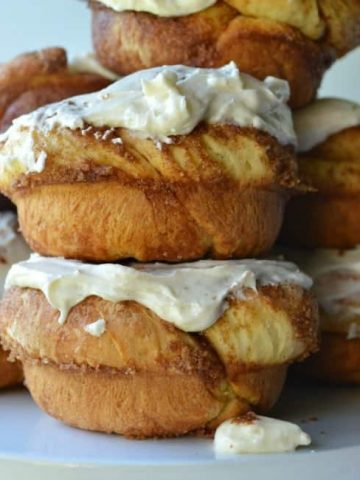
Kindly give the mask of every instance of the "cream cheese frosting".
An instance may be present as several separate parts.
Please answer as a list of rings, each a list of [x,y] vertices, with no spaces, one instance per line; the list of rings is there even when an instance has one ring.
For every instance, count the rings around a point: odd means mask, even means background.
[[[135,134],[159,142],[171,142],[171,136],[190,134],[202,121],[212,124],[231,124],[243,127],[252,127],[269,133],[284,145],[296,143],[290,110],[286,104],[289,97],[288,82],[270,77],[261,82],[248,75],[240,73],[234,62],[218,69],[204,69],[181,66],[162,67],[141,71],[121,79],[99,92],[78,96],[44,107],[14,120],[13,125],[0,138],[5,145],[0,156],[0,170],[4,171],[15,163],[21,163],[25,172],[40,172],[40,167],[44,167],[43,157],[39,158],[40,152],[34,152],[33,141],[34,132],[41,131],[47,133],[57,128],[82,129],[88,126],[113,128],[122,127],[131,131]]]
[[[215,4],[217,0],[136,0],[97,0],[102,4],[118,12],[127,11],[145,12],[164,17],[171,17],[184,16],[201,11]]]
[[[356,338],[360,332],[360,246],[352,249],[340,251],[335,249],[319,249],[314,251],[289,249],[284,250],[285,257],[295,262],[310,276],[314,279],[314,292],[321,308],[326,315],[322,317],[322,329],[333,331],[335,323],[335,330],[344,332],[348,334],[349,338]]]
[[[275,285],[284,283],[297,284],[310,289],[312,281],[292,263],[264,260],[201,261],[174,265],[160,264],[136,264],[129,266],[118,264],[104,264],[96,265],[58,258],[48,258],[33,254],[29,260],[14,265],[9,272],[6,282],[6,288],[13,286],[38,289],[43,292],[51,306],[59,311],[59,322],[64,323],[71,308],[90,296],[94,295],[112,302],[135,301],[149,308],[164,320],[170,322],[183,331],[196,332],[204,330],[212,325],[222,314],[226,308],[226,299],[230,295],[245,299],[244,289],[255,289],[260,285]]]
[[[4,287],[6,277],[10,268],[15,263],[27,259],[32,252],[25,242],[21,234],[17,233],[17,216],[12,212],[0,212],[0,295],[2,294]]]
[[[325,141],[331,136],[348,128],[360,125],[360,105],[356,103],[342,99],[330,98],[323,98],[315,101],[311,104],[294,112],[294,125],[298,141],[298,147],[297,149],[299,153],[307,152]]]
[[[298,425],[289,422],[253,414],[247,414],[242,417],[228,420],[221,424],[217,429],[215,434],[214,445],[216,453],[220,455],[250,453],[276,453],[292,451],[301,446],[307,446],[311,444],[311,439],[309,435],[302,431]]]
[[[8,167],[14,167],[18,168],[22,171],[35,173],[39,173],[44,170],[47,156],[47,154],[42,150],[35,149],[34,136],[35,131],[32,127],[29,131],[25,132],[20,128],[16,128],[10,127],[11,131],[11,144],[8,146],[6,155],[0,153],[0,173],[4,173]],[[8,138],[5,131],[5,134],[0,134],[0,142],[4,141]]]

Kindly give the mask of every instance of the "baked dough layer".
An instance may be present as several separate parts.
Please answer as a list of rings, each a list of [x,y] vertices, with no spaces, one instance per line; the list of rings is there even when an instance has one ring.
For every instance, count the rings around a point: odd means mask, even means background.
[[[173,137],[173,143],[159,149],[153,141],[136,137],[124,129],[115,129],[103,140],[96,140],[107,130],[91,129],[80,130],[56,129],[50,135],[36,130],[33,137],[36,152],[45,151],[47,155],[45,169],[41,173],[28,175],[19,170],[19,166],[15,161],[0,178],[0,189],[17,205],[21,229],[29,245],[37,252],[50,256],[61,256],[99,262],[105,262],[131,257],[141,261],[155,260],[177,262],[201,258],[207,256],[214,258],[249,257],[258,255],[270,249],[276,239],[282,222],[284,206],[289,196],[298,185],[297,167],[291,147],[284,147],[268,134],[252,128],[242,128],[230,125],[208,125],[202,124],[187,136]],[[0,153],[8,156],[19,140],[4,143]],[[122,138],[122,144],[114,144],[113,139]]]
[[[141,438],[171,437],[191,433],[211,433],[223,420],[246,413],[249,408],[247,404],[233,399],[224,408],[223,402],[204,389],[197,379],[187,375],[142,375],[138,374],[131,376],[93,371],[61,369],[48,365],[35,364],[25,361],[24,366],[27,384],[35,401],[45,412],[69,425],[86,430],[120,434],[130,438]],[[277,397],[285,379],[287,367],[275,367],[267,372],[266,379],[262,381],[261,389],[267,389],[268,398]]]

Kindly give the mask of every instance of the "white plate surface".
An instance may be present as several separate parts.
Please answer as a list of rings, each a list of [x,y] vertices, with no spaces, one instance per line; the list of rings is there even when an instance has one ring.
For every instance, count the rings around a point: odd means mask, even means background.
[[[312,386],[288,387],[274,414],[282,418],[299,423],[313,438],[313,446],[288,454],[258,455],[247,455],[224,458],[215,458],[211,440],[194,438],[150,441],[130,441],[120,437],[80,431],[66,426],[42,413],[31,400],[25,390],[1,393],[0,398],[0,480],[7,480],[103,480],[140,480],[147,479],[162,480],[223,479],[280,480],[285,479],[298,480],[360,480],[360,388],[331,388]]]

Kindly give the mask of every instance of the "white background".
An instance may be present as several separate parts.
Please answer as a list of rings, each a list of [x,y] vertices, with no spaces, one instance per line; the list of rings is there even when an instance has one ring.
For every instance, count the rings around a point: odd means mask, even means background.
[[[0,30],[1,34],[0,49],[0,62],[6,61],[21,52],[48,46],[65,46],[71,55],[91,51],[90,16],[85,0],[0,0]],[[360,102],[360,48],[337,63],[326,76],[320,94],[324,96],[340,96]]]

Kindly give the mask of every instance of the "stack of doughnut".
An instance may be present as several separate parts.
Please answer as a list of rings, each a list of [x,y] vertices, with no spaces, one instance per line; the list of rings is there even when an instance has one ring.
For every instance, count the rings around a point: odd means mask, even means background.
[[[286,251],[286,256],[296,261],[314,280],[314,289],[320,305],[322,336],[322,346],[320,352],[302,366],[302,371],[312,377],[334,383],[360,383],[360,297],[359,293],[360,269],[360,167],[359,162],[360,140],[360,105],[345,100],[324,98],[296,112],[294,117],[299,143],[299,172],[304,182],[312,187],[313,191],[293,199],[289,202],[281,237],[282,243],[289,247]]]
[[[263,82],[240,72],[234,62],[219,68],[202,69],[184,66],[170,66],[138,71],[95,93],[74,97],[17,118],[0,140],[0,190],[17,205],[20,227],[27,242],[36,253],[30,259],[14,265],[7,276],[5,296],[0,307],[0,330],[3,347],[23,365],[26,384],[37,404],[49,414],[73,426],[139,438],[176,436],[192,432],[213,432],[221,422],[249,411],[267,412],[279,397],[289,365],[318,350],[318,308],[310,289],[313,281],[290,262],[255,259],[271,249],[281,228],[285,205],[292,195],[303,188],[298,177],[294,147],[296,141],[290,108],[288,82],[270,77]]]
[[[217,0],[91,0],[96,70],[112,79],[124,76],[108,87],[71,92],[76,96],[32,111],[45,103],[35,100],[3,123],[8,128],[0,138],[0,191],[16,204],[22,235],[35,254],[10,268],[0,309],[0,334],[3,347],[23,368],[26,384],[38,406],[54,417],[79,428],[140,438],[176,436],[194,432],[213,433],[222,422],[250,411],[267,412],[279,398],[289,365],[318,351],[319,317],[311,279],[291,262],[263,259],[275,243],[283,223],[285,207],[290,200],[282,241],[307,247],[348,248],[356,246],[356,147],[358,110],[344,101],[329,109],[329,101],[313,103],[323,75],[333,62],[360,44],[360,4],[358,0]],[[312,272],[326,330],[324,348],[308,368],[325,378],[327,348],[336,350],[348,375],[356,354],[346,348],[350,342],[358,348],[356,315],[343,322],[344,310],[358,311],[354,294],[322,300],[323,283],[356,284],[357,272],[332,268],[323,275]],[[342,112],[341,132],[335,129],[328,112]],[[346,253],[350,265],[357,249]],[[295,109],[295,132],[290,108]],[[346,218],[334,226],[333,218]],[[300,171],[296,157],[298,147]]]
[[[95,91],[108,85],[108,81],[100,76],[89,73],[73,73],[68,65],[66,53],[62,48],[48,48],[40,51],[23,54],[8,63],[0,65],[0,132],[4,132],[16,117],[34,110],[40,106],[60,100],[77,94]],[[1,294],[7,273],[13,263],[29,258],[31,251],[18,232],[16,216],[13,212],[14,206],[6,197],[0,196],[0,292]],[[0,348],[0,388],[7,387],[17,384],[22,380],[22,373],[19,364],[7,361],[8,354]]]

